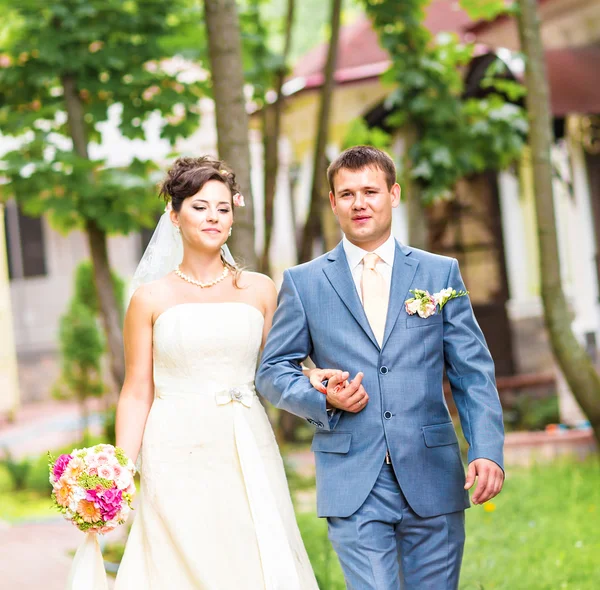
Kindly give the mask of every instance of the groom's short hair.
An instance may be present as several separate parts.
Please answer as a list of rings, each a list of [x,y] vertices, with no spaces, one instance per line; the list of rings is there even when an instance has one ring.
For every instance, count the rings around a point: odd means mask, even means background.
[[[381,150],[372,146],[362,145],[358,145],[345,150],[329,165],[327,172],[328,181],[331,192],[335,194],[334,187],[334,182],[337,172],[342,169],[346,169],[355,171],[370,167],[375,167],[384,172],[388,189],[391,189],[396,182],[396,170],[395,165],[392,159],[388,154]]]

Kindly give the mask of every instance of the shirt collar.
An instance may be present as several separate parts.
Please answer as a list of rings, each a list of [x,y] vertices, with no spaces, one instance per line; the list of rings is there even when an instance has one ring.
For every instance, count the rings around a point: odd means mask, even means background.
[[[362,262],[363,258],[369,252],[351,243],[344,235],[342,242],[345,253],[351,271]],[[396,243],[392,234],[391,236],[380,246],[374,251],[383,261],[391,267],[393,267]]]

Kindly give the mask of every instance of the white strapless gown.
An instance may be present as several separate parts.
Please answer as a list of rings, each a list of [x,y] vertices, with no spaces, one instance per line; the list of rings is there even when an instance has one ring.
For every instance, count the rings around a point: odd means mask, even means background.
[[[155,398],[145,428],[141,454],[141,490],[133,524],[115,584],[115,590],[318,590],[317,584],[297,526],[279,450],[267,416],[254,392],[253,383],[263,330],[263,316],[256,308],[244,303],[192,303],[176,305],[160,315],[154,324],[154,364]]]

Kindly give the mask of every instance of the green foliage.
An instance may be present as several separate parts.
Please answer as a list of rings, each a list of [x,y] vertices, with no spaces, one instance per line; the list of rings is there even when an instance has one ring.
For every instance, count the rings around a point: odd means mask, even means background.
[[[111,444],[114,446],[116,443],[116,408],[113,404],[104,414],[104,419],[102,431],[103,433],[103,439],[106,444]]]
[[[524,392],[517,397],[515,402],[510,409],[505,410],[505,420],[507,427],[513,430],[544,430],[548,424],[557,424],[561,422],[560,418],[558,398],[555,394],[549,397],[537,398]]]
[[[8,448],[4,448],[4,457],[0,460],[0,464],[5,468],[10,477],[14,491],[23,491],[26,487],[26,482],[32,466],[32,461],[28,458],[24,458],[20,460],[15,459]]]
[[[331,4],[322,0],[296,0],[294,25],[292,31],[292,41],[290,59],[292,63],[303,56],[318,44],[327,41],[329,33],[329,27]],[[261,7],[261,11],[269,32],[267,40],[270,49],[280,54],[283,44],[283,27],[280,23],[285,18],[287,0],[263,0]],[[361,0],[345,0],[343,5],[342,24],[349,22],[357,15],[362,13]]]
[[[65,314],[61,317],[59,333],[60,348],[62,359],[62,372],[54,390],[55,396],[60,398],[75,397],[81,405],[84,421],[84,430],[83,443],[88,442],[86,401],[90,397],[103,395],[106,390],[102,377],[102,360],[106,350],[105,340],[99,326],[99,310],[92,265],[89,261],[82,261],[75,271],[74,295]],[[124,302],[124,282],[116,274],[112,273],[113,286],[119,301]],[[119,310],[123,316],[123,304]]]
[[[159,204],[155,196],[153,172],[157,169],[153,163],[136,159],[113,167],[104,159],[89,160],[75,154],[72,145],[73,124],[66,119],[65,89],[69,80],[75,83],[75,100],[82,109],[84,142],[100,142],[101,124],[108,120],[110,108],[119,117],[119,132],[128,139],[146,138],[146,123],[152,114],[159,114],[164,122],[160,134],[171,143],[178,137],[188,137],[197,126],[199,117],[198,99],[205,94],[206,83],[198,72],[175,61],[168,62],[179,48],[177,39],[167,42],[182,23],[197,16],[196,3],[186,0],[59,0],[41,5],[33,0],[19,1],[0,0],[0,8],[7,17],[0,23],[0,37],[4,42],[0,60],[0,126],[4,134],[19,136],[19,148],[4,156],[1,169],[8,182],[7,195],[20,199],[27,214],[39,215],[47,211],[56,226],[65,232],[93,220],[103,231],[124,233],[153,224]]]
[[[378,127],[371,127],[370,129],[363,118],[357,118],[350,122],[348,130],[344,139],[342,149],[346,149],[358,145],[370,145],[386,151],[390,151],[392,139],[390,134]]]
[[[79,264],[75,272],[75,288],[74,299],[85,305],[95,316],[99,313],[98,299],[94,275],[93,266],[90,261],[85,261]],[[125,282],[115,273],[111,272],[113,287],[116,297],[119,302],[124,302],[125,294]],[[123,317],[124,309],[124,303],[119,311]]]
[[[267,0],[246,0],[238,4],[241,31],[243,64],[245,80],[250,84],[253,90],[253,98],[258,107],[262,107],[266,99],[265,95],[269,89],[273,88],[276,74],[283,66],[281,53],[277,53],[271,49],[268,40],[274,30],[280,26],[279,21],[266,17],[264,9]]]
[[[471,18],[475,20],[477,19],[492,20],[504,13],[513,13],[517,8],[517,1],[507,3],[506,0],[460,0],[460,5]]]
[[[105,388],[101,378],[101,360],[105,350],[105,344],[98,326],[96,315],[83,303],[75,299],[71,303],[67,312],[60,320],[60,347],[62,358],[62,380],[67,389],[80,399],[90,396],[99,396],[104,392]]]
[[[82,473],[79,478],[78,482],[80,486],[86,489],[94,489],[100,487],[107,489],[112,488],[113,484],[112,480],[105,479],[99,476],[93,476],[86,473]]]
[[[485,98],[464,99],[465,86],[462,73],[473,57],[473,46],[461,44],[454,35],[443,34],[434,39],[423,25],[424,13],[428,0],[362,0],[379,34],[381,43],[391,56],[392,66],[383,79],[396,87],[387,101],[387,106],[393,109],[387,124],[399,128],[409,123],[417,129],[417,139],[408,152],[412,163],[411,174],[421,185],[423,198],[427,203],[448,194],[459,179],[471,174],[491,169],[502,169],[517,159],[521,153],[527,131],[526,117],[522,108],[506,101],[502,93],[509,93],[510,99],[522,93],[517,84],[508,80],[497,80],[497,76],[489,72],[485,79],[487,94]],[[499,71],[502,63],[494,65]]]

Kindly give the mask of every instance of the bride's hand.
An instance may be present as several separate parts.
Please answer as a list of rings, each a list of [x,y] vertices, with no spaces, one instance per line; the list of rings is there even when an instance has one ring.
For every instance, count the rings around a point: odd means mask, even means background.
[[[324,369],[316,368],[308,371],[308,375],[311,385],[320,392],[326,395],[327,391],[326,387],[323,385],[323,381],[331,379],[334,375],[338,375],[342,374],[342,370],[330,369]]]

